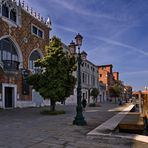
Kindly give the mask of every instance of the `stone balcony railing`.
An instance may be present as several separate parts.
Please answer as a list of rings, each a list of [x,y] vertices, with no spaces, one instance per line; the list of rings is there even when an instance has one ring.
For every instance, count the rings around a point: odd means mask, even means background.
[[[19,62],[17,61],[7,60],[3,60],[3,69],[4,71],[15,72],[19,70]]]

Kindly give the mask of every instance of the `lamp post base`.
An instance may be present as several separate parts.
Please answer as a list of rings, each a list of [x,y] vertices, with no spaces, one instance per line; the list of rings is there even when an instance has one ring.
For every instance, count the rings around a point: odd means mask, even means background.
[[[73,125],[81,125],[79,126],[87,125],[87,123],[84,118],[82,114],[82,107],[80,108],[77,107],[77,114],[73,122]]]

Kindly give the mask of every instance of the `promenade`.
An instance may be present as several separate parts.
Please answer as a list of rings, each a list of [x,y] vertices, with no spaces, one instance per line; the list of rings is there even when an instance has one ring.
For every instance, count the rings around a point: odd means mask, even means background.
[[[112,117],[118,114],[122,110],[126,108],[115,104],[101,104],[101,107],[87,107],[85,113],[84,111],[84,116],[87,122],[87,126],[80,126],[72,125],[73,120],[76,114],[75,110],[75,106],[65,105],[59,105],[55,108],[65,110],[66,114],[63,115],[51,116],[40,115],[40,111],[44,108],[33,108],[6,110],[0,110],[0,148],[147,148],[148,144],[138,141],[121,137],[110,136],[100,135],[86,135],[91,131]]]

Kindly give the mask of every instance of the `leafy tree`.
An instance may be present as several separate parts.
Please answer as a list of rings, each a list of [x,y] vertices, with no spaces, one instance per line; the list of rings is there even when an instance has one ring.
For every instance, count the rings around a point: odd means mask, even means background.
[[[122,89],[119,83],[115,83],[114,85],[109,88],[109,91],[110,97],[115,97],[115,101],[116,103],[116,98],[121,96],[122,90]]]
[[[33,85],[33,88],[40,93],[41,96],[45,99],[50,99],[51,105],[51,111],[54,111],[55,109],[56,102],[66,101],[65,100],[66,98],[70,96],[73,91],[75,84],[76,80],[74,76],[72,76],[72,73],[75,69],[75,57],[63,51],[62,43],[61,43],[60,39],[54,36],[51,41],[49,47],[46,47],[46,54],[44,58],[43,59],[39,59],[35,62],[35,66],[40,67],[41,67],[42,71],[41,73],[36,74],[32,75],[29,77],[29,81],[30,85]]]
[[[93,88],[90,94],[93,98],[93,101],[96,102],[97,98],[97,97],[99,94],[99,90],[97,88]]]

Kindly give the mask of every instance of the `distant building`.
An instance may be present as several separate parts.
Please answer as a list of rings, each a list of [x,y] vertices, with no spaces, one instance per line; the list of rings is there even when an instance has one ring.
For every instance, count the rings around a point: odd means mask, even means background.
[[[102,102],[106,102],[107,101],[106,92],[106,85],[101,82],[99,82],[99,101]]]
[[[49,33],[51,29],[51,24],[50,19],[46,20],[39,14],[35,12],[27,6],[23,2],[11,0],[0,0],[0,107],[4,108],[25,107],[35,105],[37,100],[35,100],[37,93],[34,92],[28,84],[25,78],[32,73],[37,73],[40,69],[34,67],[34,61],[44,56],[44,49],[46,45],[49,45]]]
[[[124,97],[126,100],[127,101],[132,98],[132,86],[126,85],[124,87]]]
[[[119,80],[119,72],[113,72],[113,65],[111,64],[107,64],[109,65],[102,65],[98,66],[99,78],[98,77],[100,84],[100,85],[104,84],[106,88],[106,96],[107,100],[108,100],[112,99],[110,98],[109,89],[109,88],[115,84],[116,83],[119,85],[122,91],[121,98],[124,99],[125,97],[125,91],[126,89],[129,90],[129,88],[125,87],[123,83],[123,81]]]
[[[113,65],[111,64],[107,65],[102,65],[98,66],[99,77],[99,81],[100,81],[107,86],[109,86],[113,84],[114,80],[114,79],[112,71]]]
[[[98,73],[97,66],[93,64],[93,63],[88,60],[87,61],[87,56],[86,52],[83,51],[81,54],[81,55],[83,62],[81,68],[81,74],[82,90],[82,99],[86,99],[88,103],[92,103],[94,101],[91,98],[90,94],[92,89],[95,88],[99,89],[98,88]]]
[[[114,80],[118,81],[119,79],[119,72],[113,72],[113,74]]]
[[[82,64],[81,65],[81,86],[82,90],[81,91],[82,99],[86,99],[88,104],[92,102],[93,102],[92,97],[91,98],[90,93],[93,88],[95,88],[99,89],[98,86],[98,73],[97,66],[88,60],[87,59],[87,53],[83,51],[81,53]],[[66,101],[66,103],[70,103],[75,104],[77,103],[77,84],[76,84],[73,95],[70,96]],[[77,58],[76,50],[72,51],[70,51],[70,53],[75,55]],[[76,78],[77,78],[77,71],[76,71],[73,73]]]
[[[114,84],[114,78],[112,70],[113,66],[112,64],[107,64],[109,65],[102,65],[98,66],[99,78],[98,77],[99,81],[99,82],[103,83],[106,87],[106,96],[108,100],[110,98],[109,93],[109,87]]]
[[[142,97],[142,99],[147,98],[148,100],[148,87],[145,87],[143,91],[139,90],[140,91],[134,91],[132,92],[132,96],[137,99],[140,97]]]

